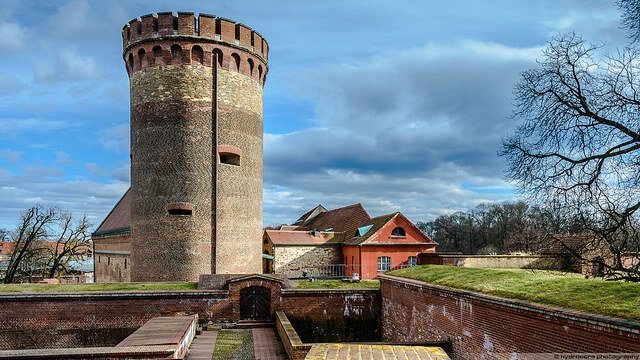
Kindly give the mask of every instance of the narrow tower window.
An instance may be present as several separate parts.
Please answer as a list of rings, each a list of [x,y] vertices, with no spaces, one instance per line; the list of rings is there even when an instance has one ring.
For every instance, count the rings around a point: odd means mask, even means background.
[[[199,46],[194,46],[192,49],[192,60],[200,64],[203,64],[203,49]]]
[[[178,203],[171,203],[167,205],[167,212],[169,215],[180,216],[191,216],[193,211],[193,205],[189,203],[180,202]]]
[[[142,33],[142,26],[140,22],[137,22],[136,32],[139,37]]]
[[[153,29],[153,31],[156,32],[158,31],[158,20],[155,16],[153,19],[153,25],[152,23]]]
[[[253,75],[254,67],[254,63],[252,59],[248,59],[247,61],[249,66],[249,72],[252,77]]]
[[[156,46],[153,48],[154,62],[157,65],[161,65],[164,63],[163,58],[163,51],[161,47],[160,46]]]
[[[239,71],[240,67],[240,56],[238,54],[234,53],[231,55],[234,60],[235,66],[235,70],[238,71]]]
[[[178,30],[178,18],[174,16],[173,19],[173,24],[172,22],[173,28],[173,30],[176,31]]]
[[[240,165],[240,157],[238,154],[228,153],[220,153],[220,162],[224,164],[226,164],[238,166]]]
[[[140,49],[138,52],[139,62],[139,66],[141,70],[144,67],[146,59],[145,56],[145,51],[144,49]]]
[[[134,61],[134,57],[132,53],[129,53],[128,59],[128,63],[130,71],[133,71]]]
[[[180,45],[175,44],[171,46],[171,51],[172,63],[175,64],[179,64],[181,60],[182,52]]]
[[[213,54],[216,59],[217,57],[218,64],[221,68],[223,64],[223,53],[219,48],[218,50],[217,48],[213,50]]]
[[[231,165],[238,166],[240,165],[241,151],[239,148],[233,146],[225,145],[218,145],[219,160],[221,164],[226,164]]]

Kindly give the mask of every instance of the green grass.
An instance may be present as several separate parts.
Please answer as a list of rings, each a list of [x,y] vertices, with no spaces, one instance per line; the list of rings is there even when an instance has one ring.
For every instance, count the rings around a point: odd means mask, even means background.
[[[475,291],[507,298],[523,300],[536,303],[562,307],[580,311],[636,320],[640,320],[640,283],[616,282],[599,279],[585,279],[579,274],[554,271],[510,269],[486,269],[464,268],[445,266],[428,265],[394,271],[388,274],[423,281],[428,283]]]
[[[254,352],[252,331],[249,329],[226,329],[218,332],[214,351],[212,359],[219,360],[249,360],[254,359]]]
[[[197,289],[197,282],[183,282],[175,283],[167,282],[165,283],[109,283],[87,284],[0,284],[0,292],[10,292],[14,293],[27,292],[64,292],[87,291],[119,291],[158,290],[193,290]]]
[[[364,280],[357,282],[347,282],[339,280],[317,280],[313,282],[307,281],[298,281],[296,287],[300,289],[349,289],[372,288],[379,288],[380,284],[378,280]]]

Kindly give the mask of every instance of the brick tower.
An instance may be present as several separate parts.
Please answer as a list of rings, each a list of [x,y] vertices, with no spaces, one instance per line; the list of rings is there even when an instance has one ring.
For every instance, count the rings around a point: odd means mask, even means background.
[[[261,269],[263,142],[262,94],[267,71],[268,45],[259,33],[234,21],[209,15],[180,12],[151,14],[130,21],[123,29],[123,56],[130,81],[131,123],[131,281],[195,281],[200,274],[219,273],[259,273]]]

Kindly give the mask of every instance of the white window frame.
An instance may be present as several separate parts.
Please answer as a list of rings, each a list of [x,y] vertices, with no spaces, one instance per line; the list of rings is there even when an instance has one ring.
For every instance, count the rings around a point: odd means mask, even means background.
[[[412,267],[417,266],[417,256],[409,256],[407,261],[408,267]]]
[[[378,259],[377,268],[378,272],[386,272],[391,270],[391,257],[389,256],[379,256]]]

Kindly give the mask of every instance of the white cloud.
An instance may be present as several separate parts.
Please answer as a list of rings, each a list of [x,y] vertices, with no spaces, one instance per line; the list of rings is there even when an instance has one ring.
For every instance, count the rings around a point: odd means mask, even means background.
[[[4,51],[20,49],[24,47],[27,39],[28,29],[19,24],[14,22],[0,21],[0,50]]]
[[[55,54],[52,58],[45,60],[35,60],[34,66],[36,81],[48,83],[52,83],[64,81],[83,80],[95,79],[99,76],[100,72],[95,60],[91,55],[83,56],[72,50],[65,50]]]

